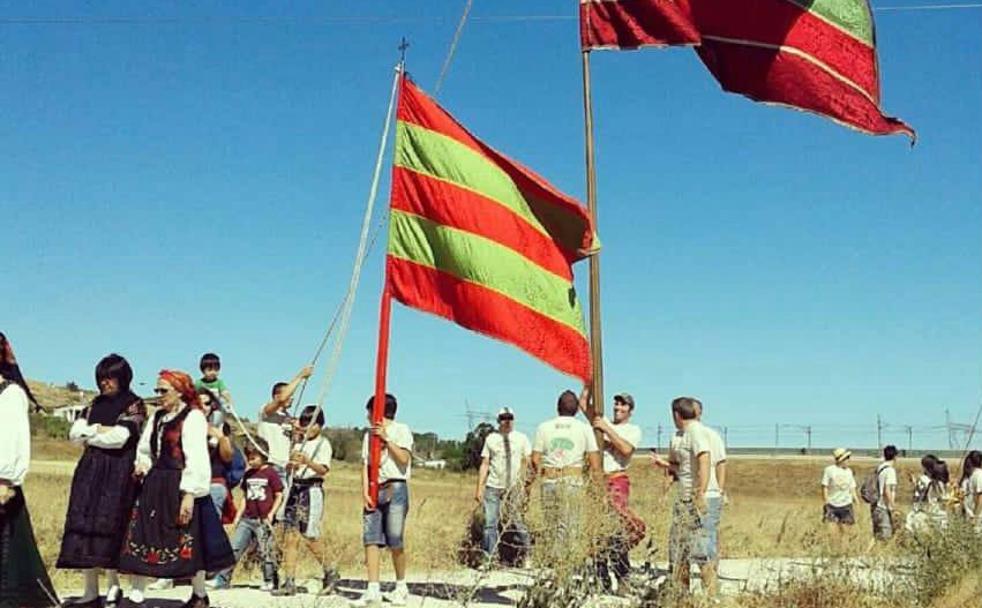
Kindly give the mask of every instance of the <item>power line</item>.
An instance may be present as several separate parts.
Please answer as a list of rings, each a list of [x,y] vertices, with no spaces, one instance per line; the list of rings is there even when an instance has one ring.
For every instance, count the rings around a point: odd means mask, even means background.
[[[268,25],[289,24],[322,25],[326,24],[357,25],[428,23],[446,22],[451,18],[436,16],[422,17],[416,16],[351,15],[327,17],[251,16],[158,17],[18,17],[0,18],[0,25],[251,25]],[[487,15],[470,17],[469,21],[484,23],[540,22],[561,22],[578,20],[578,15],[539,14],[519,14],[515,15]],[[873,7],[873,12],[916,12],[982,9],[982,3],[953,3],[946,4],[897,5]]]

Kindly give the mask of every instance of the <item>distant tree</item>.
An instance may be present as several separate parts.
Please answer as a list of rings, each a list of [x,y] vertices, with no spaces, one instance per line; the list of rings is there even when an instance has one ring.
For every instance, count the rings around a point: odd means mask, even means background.
[[[74,392],[78,392],[82,390],[77,383],[73,381],[68,381],[64,386],[65,389]]]
[[[472,431],[468,433],[461,447],[461,455],[460,470],[464,471],[479,468],[481,460],[481,453],[486,437],[495,430],[494,426],[487,422],[480,422]]]

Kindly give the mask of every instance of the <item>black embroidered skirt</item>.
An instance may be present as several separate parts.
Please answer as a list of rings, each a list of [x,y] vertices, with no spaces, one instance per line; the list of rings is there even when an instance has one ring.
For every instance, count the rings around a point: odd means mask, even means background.
[[[57,602],[52,585],[38,551],[28,511],[20,488],[16,488],[16,494],[7,504],[0,508],[0,608],[46,608]]]
[[[111,452],[89,447],[80,460],[74,474],[60,553],[57,563],[58,568],[74,569],[97,568],[118,568],[123,538],[136,494],[137,485],[133,478],[133,451]]]
[[[148,473],[133,509],[123,544],[119,568],[123,572],[168,579],[193,577],[197,571],[217,572],[234,565],[235,560],[229,541],[209,496],[195,499],[192,519],[187,526],[178,526],[181,470],[154,468]]]

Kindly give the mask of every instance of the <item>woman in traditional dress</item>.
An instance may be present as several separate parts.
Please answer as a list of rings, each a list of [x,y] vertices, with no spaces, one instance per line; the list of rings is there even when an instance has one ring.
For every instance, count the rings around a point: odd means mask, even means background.
[[[12,348],[4,335],[0,332],[0,608],[47,608],[58,602],[38,550],[22,489],[30,459],[30,442],[29,411],[32,403],[38,407],[16,363]]]
[[[210,605],[205,584],[206,573],[222,570],[233,565],[235,560],[230,544],[209,496],[211,473],[208,451],[208,425],[191,377],[183,372],[164,370],[159,375],[155,392],[159,395],[160,407],[144,430],[137,449],[136,474],[146,473],[125,534],[120,565],[120,571],[166,579],[191,578],[193,591],[184,608],[206,608]]]
[[[99,569],[105,569],[107,576],[106,608],[114,608],[120,604],[123,595],[117,573],[123,537],[133,504],[137,487],[133,475],[136,448],[146,419],[146,408],[142,400],[130,390],[133,373],[128,361],[116,354],[109,354],[96,365],[95,376],[100,392],[80,419],[73,424],[69,434],[70,439],[85,446],[85,450],[75,469],[57,568],[84,570],[84,591],[82,596],[70,604],[73,608],[99,608]],[[135,602],[143,601],[143,580],[135,579],[132,583],[131,599]]]

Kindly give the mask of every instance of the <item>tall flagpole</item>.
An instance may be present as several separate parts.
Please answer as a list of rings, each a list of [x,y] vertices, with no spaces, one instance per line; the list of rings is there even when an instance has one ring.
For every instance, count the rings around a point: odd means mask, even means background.
[[[380,300],[380,311],[375,384],[371,414],[371,423],[373,427],[383,424],[386,391],[392,295],[389,284],[388,261],[386,256],[382,293]],[[369,443],[368,482],[368,492],[373,508],[378,505],[379,485],[379,473],[382,451],[381,439],[377,435],[371,434]],[[401,89],[401,84],[404,73],[405,59],[405,52],[409,45],[403,37],[399,48],[401,56],[393,82],[389,113],[387,117],[385,130],[388,131],[392,113],[392,100],[396,99]],[[385,138],[380,151],[379,160],[384,149]]]
[[[595,417],[603,415],[604,405],[601,315],[600,300],[600,266],[599,251],[589,257],[590,348],[593,370],[593,380],[591,394],[591,415]],[[583,50],[581,54],[582,60],[585,139],[585,155],[587,179],[587,204],[596,232],[598,224],[595,159],[594,154],[593,119],[589,55],[589,50]],[[598,445],[603,445],[603,432],[595,429]]]

